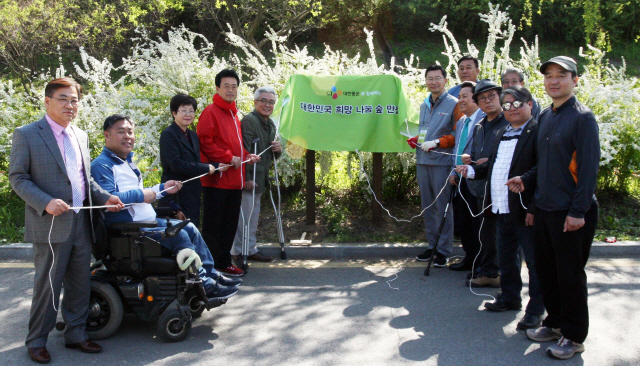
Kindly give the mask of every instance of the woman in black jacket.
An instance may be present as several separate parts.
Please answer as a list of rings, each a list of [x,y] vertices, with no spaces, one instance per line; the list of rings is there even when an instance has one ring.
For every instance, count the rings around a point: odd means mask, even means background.
[[[174,122],[161,132],[160,143],[160,157],[163,170],[161,181],[176,180],[183,181],[206,173],[213,174],[219,163],[207,164],[200,161],[200,143],[196,133],[188,128],[194,121],[197,108],[197,101],[191,96],[184,94],[178,94],[170,100],[170,109],[173,116]],[[181,213],[198,227],[200,221],[201,183],[199,178],[184,184],[183,188],[178,193],[165,197],[160,205],[172,207],[178,213],[178,219]],[[224,166],[220,171],[227,170]]]

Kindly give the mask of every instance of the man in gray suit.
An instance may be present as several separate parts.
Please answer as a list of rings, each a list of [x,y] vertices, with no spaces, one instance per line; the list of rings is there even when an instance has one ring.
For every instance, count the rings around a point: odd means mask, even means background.
[[[95,205],[114,205],[109,210],[118,211],[124,206],[118,197],[111,195],[94,182],[90,175],[90,160],[87,134],[69,123],[76,117],[82,88],[76,81],[70,78],[61,78],[50,81],[45,88],[45,102],[46,114],[44,118],[16,129],[13,134],[9,171],[9,178],[12,188],[25,202],[25,242],[33,242],[35,273],[33,294],[28,333],[25,344],[32,359],[40,363],[47,363],[51,359],[46,347],[48,335],[55,325],[61,287],[64,283],[65,295],[62,301],[62,314],[66,323],[65,342],[67,348],[79,348],[82,352],[96,353],[102,350],[99,345],[89,340],[85,331],[85,325],[89,309],[91,245],[93,238],[91,210],[69,208]]]

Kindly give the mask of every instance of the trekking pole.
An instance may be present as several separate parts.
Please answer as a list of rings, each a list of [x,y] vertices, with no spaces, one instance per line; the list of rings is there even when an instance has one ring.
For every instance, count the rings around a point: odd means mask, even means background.
[[[275,177],[273,180],[275,181],[277,194],[278,203],[277,208],[273,198],[273,194],[271,189],[269,189],[270,196],[272,204],[274,208],[276,223],[278,234],[278,238],[281,250],[280,255],[281,260],[287,260],[287,255],[284,247],[285,241],[282,224],[281,213],[281,198],[277,165],[277,160],[274,152],[272,152],[273,156]],[[282,101],[281,107],[276,126],[276,130],[275,137],[274,141],[278,141],[280,136],[279,130],[280,126],[280,122],[282,118],[282,112],[284,108],[289,102],[292,99],[289,97],[285,97]]]
[[[427,264],[427,267],[424,272],[425,277],[430,275],[430,269],[434,259],[436,251],[437,253],[438,244],[445,221],[448,214],[448,209],[451,203],[455,193],[455,189],[452,188],[449,199],[445,208],[444,212],[437,234],[431,255],[430,259]]]
[[[284,248],[285,242],[282,223],[281,210],[281,196],[280,192],[279,179],[277,167],[277,160],[273,152],[274,162],[275,181],[277,194],[278,203],[277,208],[274,202],[273,197],[271,190],[270,189],[271,200],[274,207],[275,214],[276,218],[276,224],[278,233],[278,237],[281,251],[280,256],[282,260],[287,260],[287,255]]]
[[[244,221],[243,230],[242,255],[243,259],[243,271],[248,272],[248,266],[247,259],[249,255],[249,244],[250,226],[252,214],[254,209],[255,201],[255,193],[256,168],[254,165],[253,174],[252,202],[248,220]],[[260,138],[256,138],[252,141],[254,149],[254,154],[257,154],[257,144]]]

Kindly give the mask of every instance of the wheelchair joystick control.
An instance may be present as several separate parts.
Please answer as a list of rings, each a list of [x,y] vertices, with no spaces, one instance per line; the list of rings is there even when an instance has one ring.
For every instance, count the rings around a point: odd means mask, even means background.
[[[177,235],[180,231],[181,230],[190,223],[190,219],[187,219],[177,224],[169,226],[169,224],[167,227],[165,231],[165,237],[173,237]]]

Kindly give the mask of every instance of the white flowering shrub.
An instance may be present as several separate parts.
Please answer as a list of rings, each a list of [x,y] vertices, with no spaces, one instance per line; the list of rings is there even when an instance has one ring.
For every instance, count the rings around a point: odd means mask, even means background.
[[[637,141],[640,135],[640,85],[637,78],[626,75],[626,63],[619,67],[604,64],[605,53],[588,44],[588,51],[584,52],[580,48],[580,56],[587,59],[586,65],[582,65],[579,84],[575,91],[577,98],[593,110],[600,128],[601,160],[600,188],[616,187],[624,190],[625,180],[640,169],[640,146]],[[499,11],[499,5],[490,5],[489,14],[479,14],[482,21],[488,23],[488,35],[487,46],[482,57],[476,47],[467,40],[467,52],[462,53],[455,38],[447,28],[446,17],[438,24],[432,24],[430,30],[443,33],[445,53],[449,61],[446,69],[457,78],[450,78],[450,87],[460,82],[456,75],[457,60],[466,53],[481,60],[481,78],[490,78],[498,82],[503,71],[510,67],[520,68],[526,75],[526,85],[544,109],[551,101],[544,91],[543,77],[539,70],[541,63],[538,53],[538,38],[530,45],[522,38],[523,45],[520,49],[520,60],[510,59],[509,52],[515,28],[505,12]]]
[[[241,82],[237,103],[241,113],[249,113],[253,107],[253,91],[258,87],[268,85],[280,92],[291,74],[321,75],[366,75],[393,74],[399,76],[416,110],[425,98],[424,69],[420,69],[419,60],[413,56],[398,66],[393,59],[390,69],[377,62],[372,32],[365,30],[368,47],[366,54],[350,57],[344,52],[326,47],[322,56],[312,56],[306,47],[287,47],[287,38],[269,30],[266,35],[271,43],[270,56],[265,54],[231,32],[226,33],[228,42],[238,50],[226,58],[216,55],[213,45],[200,35],[179,26],[168,32],[167,40],[152,39],[144,29],[138,30],[137,44],[117,69],[108,61],[94,58],[81,48],[81,62],[73,67],[87,90],[76,123],[91,135],[92,156],[98,155],[103,145],[102,124],[106,116],[115,113],[129,114],[137,125],[137,161],[150,170],[159,168],[159,133],[172,122],[169,110],[170,97],[178,93],[186,93],[195,97],[200,111],[210,103],[215,92],[214,76],[223,68],[234,68],[240,76]],[[593,110],[600,125],[602,149],[602,165],[614,172],[624,169],[636,172],[639,158],[623,160],[616,158],[623,147],[629,156],[638,156],[640,149],[636,141],[621,146],[621,135],[638,132],[640,114],[640,88],[637,79],[626,75],[624,65],[618,68],[605,65],[603,52],[591,47],[584,55],[588,60],[576,92],[581,100]],[[519,60],[511,59],[509,53],[516,28],[505,13],[491,4],[488,14],[480,14],[480,20],[486,23],[489,29],[487,47],[482,52],[467,40],[465,53],[461,50],[454,36],[447,28],[446,16],[439,24],[432,24],[430,30],[443,33],[444,53],[448,58],[449,86],[457,85],[456,60],[466,53],[481,60],[482,76],[498,80],[502,71],[513,66],[522,69],[527,76],[527,85],[543,107],[551,102],[544,92],[542,76],[539,72],[538,39],[530,44],[523,39]],[[9,82],[0,81],[0,156],[3,166],[7,165],[13,128],[38,119],[43,113],[43,89],[47,80],[69,74],[62,66],[53,75],[43,74],[33,78],[32,85],[39,90],[19,91]],[[304,169],[303,152],[299,147],[289,145],[289,151],[279,162],[279,173],[286,185],[294,182]],[[415,161],[413,153],[385,154],[385,172],[412,172]],[[346,161],[346,176],[362,180],[362,175],[352,173],[360,169],[353,154],[324,154],[320,156],[322,172],[329,172],[332,160],[337,157]],[[371,166],[371,154],[363,154],[366,168]],[[395,178],[385,175],[385,183],[395,182]],[[622,160],[630,162],[625,167],[620,166]]]

